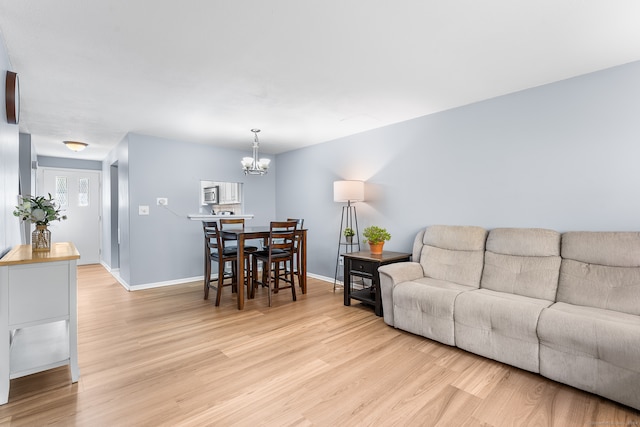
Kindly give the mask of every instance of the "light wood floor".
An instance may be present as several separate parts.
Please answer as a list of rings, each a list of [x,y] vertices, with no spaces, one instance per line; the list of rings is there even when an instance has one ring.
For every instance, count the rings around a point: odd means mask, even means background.
[[[79,425],[83,426],[232,425],[305,425],[328,426],[356,425],[547,426],[640,426],[640,412],[520,370],[389,327],[367,307],[356,304],[345,308],[341,292],[332,293],[332,284],[310,278],[309,293],[292,302],[287,290],[276,296],[272,309],[266,307],[266,293],[246,303],[244,311],[237,311],[234,297],[226,287],[221,308],[203,300],[201,282],[128,293],[101,266],[79,267],[79,340],[80,382],[71,385],[67,366],[11,381],[9,403],[0,407],[0,425]]]

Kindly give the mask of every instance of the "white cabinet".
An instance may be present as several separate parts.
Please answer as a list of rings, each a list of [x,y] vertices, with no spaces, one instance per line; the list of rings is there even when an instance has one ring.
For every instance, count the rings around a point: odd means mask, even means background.
[[[201,206],[208,205],[219,205],[242,204],[242,183],[234,182],[208,181],[201,180],[200,183],[200,202]],[[215,192],[215,201],[211,200],[210,196],[208,200],[206,196],[207,190],[210,193]],[[216,191],[206,189],[212,189],[215,188]]]
[[[224,182],[219,184],[219,204],[240,204],[240,186],[238,183]]]
[[[7,403],[11,379],[69,364],[72,382],[77,382],[79,378],[77,351],[77,260],[80,256],[73,243],[53,243],[51,252],[31,252],[31,245],[21,245],[14,248],[0,260],[0,404]]]

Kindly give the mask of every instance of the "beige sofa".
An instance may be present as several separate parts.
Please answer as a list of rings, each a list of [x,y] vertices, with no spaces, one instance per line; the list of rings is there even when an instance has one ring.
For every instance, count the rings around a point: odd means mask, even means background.
[[[568,232],[563,234],[547,229],[501,228],[487,231],[480,227],[436,225],[420,231],[414,241],[412,262],[385,265],[379,268],[384,320],[389,325],[508,364],[640,409],[640,233],[624,232]]]

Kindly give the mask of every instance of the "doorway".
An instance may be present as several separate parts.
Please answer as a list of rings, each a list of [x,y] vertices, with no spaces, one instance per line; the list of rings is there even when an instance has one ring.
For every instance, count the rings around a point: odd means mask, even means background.
[[[68,241],[73,242],[80,254],[79,265],[99,263],[100,259],[101,201],[100,197],[101,179],[101,172],[93,170],[59,169],[53,168],[40,168],[38,172],[38,187],[42,189],[41,193],[45,195],[50,193],[68,219],[63,221],[57,221],[50,224],[53,242],[61,242]]]

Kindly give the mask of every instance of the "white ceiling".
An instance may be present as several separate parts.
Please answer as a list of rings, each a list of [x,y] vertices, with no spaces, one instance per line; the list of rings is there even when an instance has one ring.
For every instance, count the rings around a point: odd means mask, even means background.
[[[129,132],[133,132],[250,151],[252,128],[259,128],[262,152],[277,153],[321,142],[605,68],[640,60],[640,1],[634,0],[271,0],[20,0],[0,0],[0,31],[9,52],[12,69],[20,75],[21,103],[20,131],[32,135],[38,154],[101,160]],[[60,141],[72,139],[90,143],[84,152],[73,154]]]

